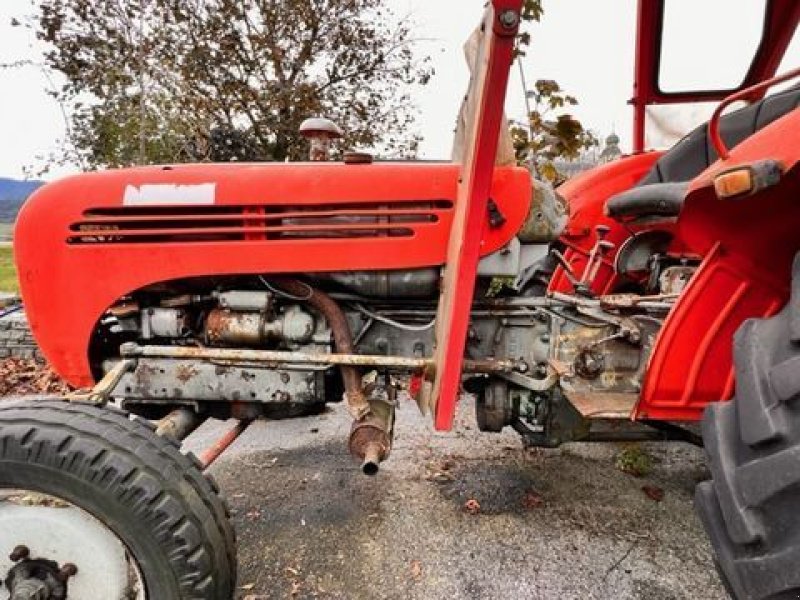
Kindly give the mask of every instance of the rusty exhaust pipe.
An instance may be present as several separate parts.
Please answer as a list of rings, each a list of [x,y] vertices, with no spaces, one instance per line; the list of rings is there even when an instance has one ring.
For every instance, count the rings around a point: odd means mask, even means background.
[[[362,471],[365,475],[372,476],[376,475],[380,468],[380,463],[387,459],[390,453],[392,444],[395,414],[395,406],[391,399],[371,399],[369,403],[370,411],[368,415],[361,419],[353,422],[349,439],[349,450],[354,457],[362,462]]]
[[[343,354],[355,354],[352,333],[345,315],[336,301],[325,293],[320,291],[305,283],[295,279],[271,278],[272,282],[276,284],[281,290],[300,301],[307,303],[324,315],[331,327],[333,334],[336,352]],[[345,391],[345,399],[352,415],[356,420],[363,419],[370,411],[370,405],[367,401],[362,390],[361,375],[356,367],[342,365],[341,370]]]
[[[345,400],[354,419],[348,443],[351,454],[362,462],[362,472],[366,475],[373,476],[378,473],[380,463],[388,458],[392,445],[395,411],[396,389],[391,385],[374,387],[371,391],[369,401],[362,388],[362,377],[359,369],[351,365],[340,365],[345,389]],[[355,354],[355,349],[349,324],[344,313],[336,301],[328,295],[297,279],[274,278],[274,283],[283,291],[299,301],[305,302],[323,314],[331,327],[334,339],[336,352],[343,354]]]

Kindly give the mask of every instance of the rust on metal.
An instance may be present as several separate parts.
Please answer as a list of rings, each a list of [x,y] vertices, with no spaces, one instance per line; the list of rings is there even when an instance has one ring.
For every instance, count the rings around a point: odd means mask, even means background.
[[[223,343],[250,345],[262,345],[266,337],[265,327],[266,321],[264,313],[253,311],[244,312],[221,309],[210,310],[206,319],[206,337],[209,344]]]
[[[583,391],[579,392],[564,390],[565,396],[583,417],[590,419],[628,419],[632,417],[634,409],[639,398],[639,394],[632,393],[595,392]]]
[[[129,372],[134,370],[136,366],[136,359],[125,358],[117,363],[112,369],[107,372],[101,380],[97,382],[93,388],[89,390],[77,390],[65,396],[67,401],[71,402],[92,404],[98,406],[104,406],[109,400],[110,395],[124,375]]]
[[[209,447],[200,454],[198,458],[204,470],[210,467],[213,462],[217,460],[222,453],[240,436],[250,423],[252,421],[246,420],[238,420],[236,424]]]
[[[184,407],[174,410],[158,422],[156,430],[156,434],[162,436],[169,436],[177,440],[181,441],[187,437],[200,425],[202,421],[197,413],[190,409]]]
[[[182,383],[186,383],[196,376],[198,373],[196,369],[190,364],[180,365],[176,368],[176,378]]]
[[[134,342],[121,345],[121,353],[127,357],[165,358],[182,359],[201,359],[233,365],[246,363],[277,367],[292,364],[336,365],[350,367],[372,367],[393,368],[411,371],[427,371],[433,367],[433,358],[412,358],[400,356],[327,353],[311,353],[263,350],[220,348],[205,348],[174,346],[140,346]],[[502,359],[493,359],[471,360],[464,360],[464,371],[472,373],[509,373],[527,370],[527,364],[521,361]]]
[[[353,422],[348,444],[350,452],[354,457],[362,461],[362,471],[367,475],[377,475],[380,463],[388,458],[392,444],[395,413],[395,406],[391,397],[388,401],[382,400],[373,400],[369,401],[370,411],[366,416]]]
[[[354,346],[352,334],[347,318],[338,303],[327,294],[316,289],[296,279],[288,279],[278,278],[273,281],[280,289],[317,310],[325,317],[332,330],[336,352],[345,355],[354,355]],[[354,418],[361,418],[369,412],[369,406],[362,392],[361,375],[357,368],[358,362],[340,363],[345,391],[345,398],[349,409]]]

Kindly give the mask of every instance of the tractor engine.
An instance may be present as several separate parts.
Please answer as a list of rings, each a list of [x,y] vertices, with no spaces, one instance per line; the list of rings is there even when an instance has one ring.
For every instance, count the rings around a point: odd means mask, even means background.
[[[136,367],[123,375],[113,390],[127,409],[156,419],[179,406],[223,418],[290,417],[316,412],[346,396],[348,376],[340,377],[339,365],[308,362],[307,357],[333,355],[344,337],[364,363],[351,366],[359,380],[372,372],[417,395],[407,369],[370,360],[381,356],[423,360],[434,353],[434,325],[441,273],[437,268],[401,271],[309,273],[300,280],[261,275],[168,282],[137,291],[114,305],[100,323],[93,347],[102,376],[119,361],[117,349],[130,347],[163,349],[138,356]],[[625,278],[628,292],[596,297],[587,292],[588,280],[572,275],[577,293],[544,293],[540,282],[548,279],[560,255],[557,248],[534,242],[515,244],[483,260],[465,353],[466,361],[506,360],[516,365],[505,371],[476,369],[465,373],[464,388],[475,395],[479,428],[494,432],[513,425],[531,444],[551,446],[588,437],[590,420],[627,417],[636,405],[649,355],[664,319],[696,267],[696,262],[667,255],[662,234],[647,234],[629,240],[618,254],[614,269]],[[274,352],[276,360],[266,363],[248,360],[247,350]],[[416,398],[423,410],[428,410],[424,398]],[[216,349],[234,354],[213,355]]]

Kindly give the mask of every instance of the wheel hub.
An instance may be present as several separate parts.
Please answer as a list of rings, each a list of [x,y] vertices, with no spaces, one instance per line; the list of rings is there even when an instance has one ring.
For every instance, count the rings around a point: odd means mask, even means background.
[[[67,585],[68,573],[76,572],[74,566],[69,563],[60,568],[57,563],[44,559],[31,560],[26,558],[17,563],[10,571],[5,581],[6,586],[11,600],[65,600],[67,596]],[[12,559],[17,552],[11,554]]]
[[[101,598],[109,600],[144,600],[145,593],[139,569],[123,544],[111,530],[87,512],[69,503],[53,497],[31,492],[13,490],[0,492],[0,584],[0,600],[66,600],[68,591],[71,598]]]

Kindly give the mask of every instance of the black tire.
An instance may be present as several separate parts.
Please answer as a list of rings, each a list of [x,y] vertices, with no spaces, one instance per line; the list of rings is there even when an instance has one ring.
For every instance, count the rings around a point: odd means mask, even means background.
[[[190,456],[183,456],[173,441],[156,436],[146,422],[130,419],[126,413],[114,409],[67,403],[59,400],[21,401],[0,401],[0,488],[32,490],[62,498],[90,513],[114,531],[138,563],[149,600],[230,600],[233,596],[236,578],[235,538],[225,508],[212,482],[205,477]]]
[[[800,404],[800,261],[799,254],[793,266],[792,299],[782,312],[771,318],[746,321],[737,332],[734,342],[736,393],[732,402],[709,405],[704,416],[703,437],[712,477],[696,487],[695,503],[716,555],[717,567],[731,596],[738,600],[778,600],[800,598]]]

